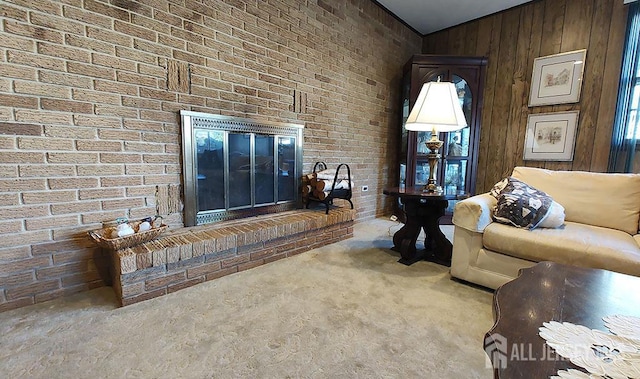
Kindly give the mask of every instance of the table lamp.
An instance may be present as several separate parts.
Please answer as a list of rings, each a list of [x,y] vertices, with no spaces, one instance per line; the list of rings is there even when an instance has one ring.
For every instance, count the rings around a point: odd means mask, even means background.
[[[405,124],[405,128],[410,131],[431,131],[431,139],[424,143],[430,151],[427,155],[430,168],[429,180],[423,189],[424,192],[441,193],[442,189],[436,184],[435,174],[437,163],[441,156],[438,152],[444,142],[438,139],[438,132],[448,132],[465,128],[467,124],[457,93],[455,85],[450,82],[428,82],[423,85]]]

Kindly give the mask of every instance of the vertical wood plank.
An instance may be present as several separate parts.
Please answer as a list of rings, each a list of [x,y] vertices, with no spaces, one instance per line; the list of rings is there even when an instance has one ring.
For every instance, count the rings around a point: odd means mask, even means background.
[[[591,24],[593,17],[593,0],[571,0],[566,3],[564,20],[562,32],[561,52],[567,52],[588,47],[591,33]],[[584,153],[592,151],[592,144],[588,139],[589,129],[593,124],[590,112],[584,112],[580,111],[579,122],[576,132],[576,136],[574,150],[574,160],[570,162],[557,162],[549,161],[545,163],[545,168],[556,170],[566,170],[577,169],[573,167],[577,160],[584,159]],[[554,111],[560,111],[568,108],[572,110],[579,110],[584,109],[584,104],[594,98],[590,96],[584,96],[580,103],[563,105],[554,107]],[[585,82],[594,81],[597,74],[593,72],[594,75],[590,75],[583,78],[581,85],[583,91],[585,88]],[[587,51],[587,62],[585,62],[585,69],[586,71],[590,56]],[[589,72],[591,72],[591,68],[596,69],[596,67],[589,67]]]
[[[526,132],[528,124],[528,117],[532,110],[528,107],[531,85],[531,80],[533,72],[533,63],[535,59],[540,56],[540,50],[543,34],[543,24],[545,13],[545,6],[544,2],[536,2],[533,4],[533,15],[532,22],[531,37],[529,45],[528,62],[526,74],[526,95],[523,100],[523,104],[521,112],[521,120],[523,133],[519,141],[518,151],[519,159],[516,165],[527,166],[529,161],[524,161],[524,147],[526,136]]]
[[[540,48],[540,55],[543,56],[555,54],[559,53],[561,48],[563,28],[565,16],[566,0],[547,0],[545,3],[545,12],[543,24],[543,33],[542,42]]]
[[[600,94],[598,109],[598,114],[594,136],[597,147],[594,151],[591,158],[590,171],[601,172],[607,172],[611,140],[616,107],[622,58],[624,47],[625,33],[628,14],[628,7],[617,1],[612,3],[607,2],[611,10],[608,38],[604,55],[605,62],[602,77],[602,86]]]
[[[601,94],[603,83],[601,79],[604,72],[605,56],[609,34],[609,28],[611,20],[611,5],[606,2],[595,1],[592,5],[592,14],[590,27],[591,31],[589,40],[582,43],[584,47],[589,46],[585,63],[585,69],[590,75],[584,75],[581,96],[580,103],[581,121],[578,127],[578,131],[573,162],[571,169],[586,171],[590,170],[592,153],[599,148],[599,141],[594,140],[596,131],[599,109],[599,97],[586,95],[590,94]]]
[[[491,183],[491,174],[487,180],[489,153],[490,148],[489,143],[493,125],[491,121],[492,114],[492,110],[494,106],[496,82],[498,75],[498,70],[501,65],[498,55],[500,46],[500,40],[502,25],[503,13],[497,15],[491,16],[491,29],[489,38],[488,47],[485,54],[488,58],[486,78],[483,100],[482,120],[480,136],[476,190],[478,192],[484,192],[491,188],[495,182]]]
[[[476,44],[471,54],[477,56],[482,56],[489,57],[490,53],[491,40],[492,31],[494,27],[494,20],[500,17],[498,16],[492,16],[490,17],[486,17],[476,21],[477,25],[477,29]]]
[[[464,55],[465,41],[467,37],[466,24],[464,24],[449,30],[449,50],[451,55]]]
[[[519,28],[517,37],[513,79],[511,87],[511,102],[509,112],[509,119],[504,143],[505,147],[503,162],[503,176],[509,175],[513,170],[516,164],[521,159],[518,155],[519,151],[520,141],[524,136],[526,125],[526,114],[524,123],[522,122],[523,110],[527,108],[528,98],[526,90],[528,87],[526,84],[529,80],[526,76],[529,64],[529,49],[530,45],[533,19],[534,14],[532,4],[526,7],[523,7],[520,13]]]
[[[435,36],[435,45],[434,54],[439,54],[444,55],[449,54],[450,49],[449,46],[449,33],[451,29],[449,29],[439,32]]]
[[[495,74],[497,66],[491,55],[491,51],[492,33],[494,29],[495,20],[500,19],[500,16],[489,16],[481,19],[475,22],[478,24],[475,50],[473,53],[477,56],[484,56],[488,58],[487,70],[483,95],[483,106],[479,111],[479,115],[481,122],[480,137],[478,157],[478,166],[476,182],[476,193],[486,192],[483,187],[484,179],[485,165],[479,162],[486,162],[486,155],[483,157],[483,148],[484,144],[482,143],[484,130],[490,129],[490,125],[484,124],[485,118],[485,114],[490,112],[493,102],[493,82],[495,82]]]
[[[478,36],[479,22],[475,21],[477,22],[472,22],[467,24],[466,30],[467,34],[463,51],[463,55],[475,55],[475,51],[476,49]]]
[[[545,1],[545,7],[542,28],[542,35],[539,56],[546,56],[556,54],[561,52],[562,37],[566,5],[567,1],[562,0],[556,1]],[[553,106],[549,105],[530,108],[531,114],[544,113],[557,111]],[[537,167],[546,168],[549,162],[543,161],[527,161],[526,165],[532,167]]]
[[[509,129],[509,112],[511,105],[511,85],[513,81],[516,50],[521,8],[519,7],[511,9],[504,13],[504,19],[500,36],[500,46],[498,56],[498,61],[501,66],[500,72],[496,79],[494,101],[491,111],[491,124],[496,125],[501,127],[492,128],[489,140],[489,150],[487,154],[487,167],[485,175],[485,185],[494,184],[507,174],[504,164],[504,156],[506,140],[506,136]]]

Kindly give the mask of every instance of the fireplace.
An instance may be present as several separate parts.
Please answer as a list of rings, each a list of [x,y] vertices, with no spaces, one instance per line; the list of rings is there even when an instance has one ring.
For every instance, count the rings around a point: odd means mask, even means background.
[[[302,170],[302,157],[303,125],[271,122],[260,122],[246,119],[189,111],[181,111],[183,159],[184,203],[184,226],[191,226],[232,219],[288,210],[298,207],[299,180]]]

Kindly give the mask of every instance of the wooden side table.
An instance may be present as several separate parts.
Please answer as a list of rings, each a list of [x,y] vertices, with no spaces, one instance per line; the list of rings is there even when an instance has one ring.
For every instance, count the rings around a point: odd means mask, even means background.
[[[410,265],[420,260],[429,260],[443,265],[450,266],[452,253],[452,244],[441,231],[438,221],[445,213],[449,200],[459,199],[459,196],[423,192],[421,188],[394,188],[383,189],[383,194],[399,198],[404,207],[404,211],[406,215],[406,224],[393,235],[394,246],[392,250],[401,252],[400,264]],[[418,250],[415,245],[421,230],[425,230],[424,250]]]

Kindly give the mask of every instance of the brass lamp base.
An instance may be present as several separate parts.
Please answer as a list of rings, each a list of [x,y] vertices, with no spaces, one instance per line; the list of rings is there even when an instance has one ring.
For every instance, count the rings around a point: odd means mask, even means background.
[[[430,140],[426,141],[425,143],[427,147],[430,151],[430,153],[426,154],[429,164],[430,169],[429,178],[427,184],[422,188],[423,192],[435,193],[439,194],[443,192],[442,187],[437,185],[435,179],[438,161],[442,157],[437,151],[443,146],[443,141],[439,140],[435,127],[432,131]]]

